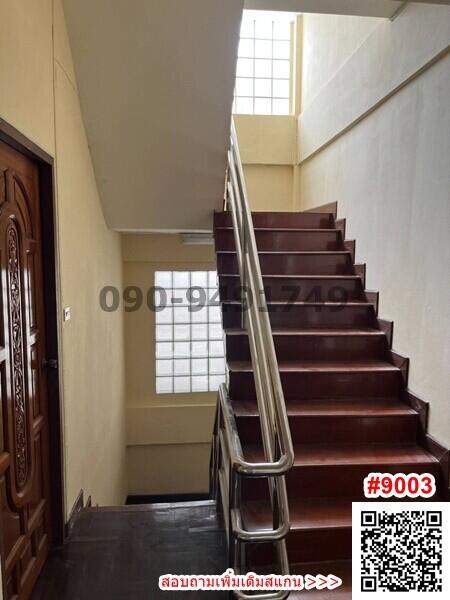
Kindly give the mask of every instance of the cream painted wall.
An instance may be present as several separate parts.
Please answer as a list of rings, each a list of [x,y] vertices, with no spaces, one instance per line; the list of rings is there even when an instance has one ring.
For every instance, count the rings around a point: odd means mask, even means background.
[[[0,114],[3,119],[24,133],[44,150],[53,155],[54,151],[53,70],[53,41],[52,37],[53,17],[52,8],[54,0],[0,0]]]
[[[125,463],[123,320],[121,312],[104,314],[99,307],[99,289],[106,284],[122,287],[121,235],[109,231],[105,225],[94,176],[80,108],[70,49],[60,0],[0,0],[0,116],[54,157],[56,165],[57,216],[60,280],[60,306],[71,306],[72,319],[66,323],[60,323],[64,420],[65,484],[66,514],[70,511],[81,488],[99,504],[123,503],[126,494]]]
[[[155,315],[145,304],[136,312],[125,312],[125,351],[127,386],[127,470],[130,494],[165,494],[207,492],[209,483],[208,469],[216,400],[216,393],[157,395],[155,389]],[[124,286],[138,286],[146,296],[148,289],[154,285],[154,271],[159,270],[216,270],[213,245],[184,245],[177,234],[123,235]]]
[[[121,312],[107,313],[100,310],[99,291],[104,286],[111,285],[122,288],[122,264],[120,235],[112,232],[106,226],[98,193],[80,108],[70,51],[60,3],[55,2],[55,110],[59,240],[61,272],[61,306],[71,306],[72,319],[63,325],[63,365],[65,429],[66,489],[68,509],[82,487],[99,505],[123,503],[126,497],[124,400],[125,388],[123,317]]]
[[[337,200],[339,216],[347,217],[348,237],[357,239],[357,261],[367,262],[368,288],[380,290],[380,315],[395,320],[394,349],[411,358],[409,384],[411,391],[430,403],[430,433],[445,446],[450,446],[449,312],[450,230],[449,214],[450,164],[449,132],[450,58],[443,55],[450,38],[450,7],[421,5],[410,3],[394,22],[381,22],[368,34],[367,20],[353,19],[342,28],[343,17],[308,17],[304,19],[304,40],[315,40],[304,53],[304,110],[299,121],[300,164],[295,175],[297,190],[295,208],[304,209]],[[321,72],[322,88],[312,72]],[[341,58],[330,61],[330,48]]]
[[[294,197],[293,196],[294,188],[293,183],[294,167],[286,165],[252,165],[248,164],[244,166],[244,175],[251,208],[254,211],[285,211],[289,212],[293,210]]]
[[[296,157],[296,118],[292,116],[274,116],[236,115],[234,116],[248,194],[251,207],[254,211],[274,210],[285,211],[291,211],[294,199],[293,174]]]

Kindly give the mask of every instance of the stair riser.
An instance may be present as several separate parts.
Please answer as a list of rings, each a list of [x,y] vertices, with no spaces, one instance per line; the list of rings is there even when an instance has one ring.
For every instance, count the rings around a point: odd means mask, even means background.
[[[330,280],[324,279],[275,279],[264,278],[263,283],[267,301],[300,302],[332,302],[365,301],[361,279],[334,279]],[[218,281],[221,301],[241,301],[242,286],[239,277],[231,277],[221,276]]]
[[[320,305],[313,306],[303,305],[278,305],[268,304],[269,319],[273,328],[295,328],[299,329],[310,328],[359,328],[376,327],[376,318],[373,306],[369,304],[356,306],[343,304],[338,306]],[[223,323],[224,328],[241,328],[241,305],[224,303],[222,307]]]
[[[290,563],[296,563],[317,561],[338,560],[345,560],[351,558],[352,550],[352,544],[351,527],[335,529],[328,529],[298,530],[290,532],[287,539],[288,553]],[[253,567],[258,567],[267,566],[276,563],[276,557],[273,547],[267,544],[250,545],[247,552],[248,563]]]
[[[289,400],[313,398],[340,398],[397,396],[402,388],[402,382],[400,372],[394,371],[378,371],[365,373],[313,372],[281,372],[281,380],[285,398]],[[230,396],[237,402],[256,398],[253,376],[252,372],[230,372]]]
[[[320,335],[274,335],[274,342],[278,361],[293,360],[316,360],[320,361],[331,360],[341,360],[384,359],[388,350],[386,337],[381,335],[357,335],[353,336],[341,335],[332,336]],[[226,353],[228,360],[246,361],[250,360],[250,351],[248,335],[226,335]]]
[[[278,255],[266,254],[260,254],[259,258],[262,274],[311,275],[337,275],[354,274],[354,269],[350,254],[317,254],[305,255],[289,254],[287,253]],[[229,254],[217,253],[217,268],[219,274],[238,274],[238,266],[235,254]]]
[[[365,501],[363,485],[364,479],[370,472],[403,473],[431,473],[438,479],[438,463],[408,464],[398,464],[392,463],[384,465],[377,464],[371,465],[352,465],[312,466],[304,467],[295,465],[287,475],[288,496],[291,503],[297,498],[342,497],[351,497]],[[243,500],[257,501],[267,497],[267,482],[255,479],[245,483],[243,487]]]
[[[374,470],[389,473],[423,473],[430,472],[430,463],[408,465],[399,464],[379,465],[370,466],[352,465],[325,467],[318,466],[312,467],[296,467],[289,472],[288,479],[289,497],[293,499],[296,497],[351,496],[359,497],[364,500],[363,484],[365,477]],[[437,477],[437,467],[431,471]]]
[[[286,228],[307,229],[326,228],[324,229],[334,228],[334,219],[331,214],[319,213],[254,213],[252,215],[253,226],[259,228]],[[214,227],[232,227],[232,222],[231,213],[227,212],[218,212],[214,214]]]
[[[406,415],[389,417],[355,416],[291,416],[289,420],[292,438],[298,443],[310,444],[317,443],[415,443],[418,427],[418,414]],[[261,438],[259,418],[255,417],[238,417],[237,422],[241,440],[245,444],[261,444]]]
[[[340,231],[335,230],[331,231],[317,231],[303,232],[293,231],[289,232],[269,231],[260,231],[256,230],[255,235],[257,247],[259,251],[329,251],[344,249]],[[217,251],[230,250],[235,251],[235,245],[234,232],[231,230],[215,230],[215,245]]]

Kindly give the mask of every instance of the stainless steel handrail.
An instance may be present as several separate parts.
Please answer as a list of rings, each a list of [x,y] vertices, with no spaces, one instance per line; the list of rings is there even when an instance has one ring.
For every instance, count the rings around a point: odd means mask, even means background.
[[[213,493],[218,494],[219,486],[229,535],[230,563],[239,573],[245,566],[245,543],[271,542],[275,544],[282,574],[290,574],[285,539],[290,527],[288,502],[285,479],[285,475],[292,466],[294,459],[293,447],[263,284],[251,213],[249,206],[234,122],[232,120],[226,182],[226,206],[231,212],[238,267],[241,281],[242,300],[241,307],[242,325],[248,334],[264,453],[264,462],[250,462],[245,459],[226,385],[222,384],[219,390],[212,456],[212,471]],[[273,527],[247,531],[243,525],[241,487],[243,477],[267,478],[272,508]],[[289,597],[289,592],[283,591],[248,595],[241,591],[234,591],[235,597],[240,599],[281,600]]]

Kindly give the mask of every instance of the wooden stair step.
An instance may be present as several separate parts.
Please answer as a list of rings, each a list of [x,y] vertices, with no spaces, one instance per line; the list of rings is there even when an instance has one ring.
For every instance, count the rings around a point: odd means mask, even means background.
[[[321,590],[316,589],[305,591],[292,591],[289,597],[290,599],[301,600],[311,598],[311,600],[351,600],[351,595],[352,573],[351,560],[348,559],[344,560],[325,560],[302,562],[291,562],[290,567],[290,574],[318,576],[316,575],[321,575],[325,576],[332,575],[339,577],[342,581],[342,586],[331,591],[327,589]],[[271,564],[261,564],[249,562],[249,570],[253,571],[259,574],[277,573],[279,568],[278,564],[276,561]],[[247,554],[254,555],[254,552],[247,552]],[[255,546],[251,549],[259,550]],[[268,552],[265,554],[270,556]]]
[[[299,280],[335,280],[339,281],[346,280],[359,280],[362,278],[358,275],[352,274],[306,274],[308,275],[300,274],[286,274],[262,274],[263,279],[277,281],[275,280],[285,279],[290,281],[298,279]],[[233,278],[240,281],[240,275],[235,273],[228,273],[224,272],[219,275],[219,277],[226,278]],[[317,252],[313,253],[317,255]]]
[[[296,500],[289,505],[291,527],[290,534],[299,531],[323,529],[351,528],[352,520],[352,504],[353,498],[320,498]],[[273,524],[270,503],[261,501],[247,502],[243,509],[243,519],[245,527],[250,530],[256,530],[262,528],[271,528]]]
[[[267,305],[268,313],[272,328],[276,330],[285,329],[349,329],[376,328],[376,317],[373,305],[369,302],[360,300],[341,302],[313,302],[303,301],[294,303],[283,301],[269,301]],[[237,301],[224,301],[222,307],[223,325],[225,329],[241,327],[242,319],[242,304]]]
[[[400,369],[394,365],[384,360],[338,361],[299,360],[298,360],[282,361],[278,363],[280,373],[286,372],[329,373],[359,373],[378,372],[382,373],[389,372],[400,372]],[[228,364],[230,371],[237,372],[253,372],[253,366],[251,361],[229,361]]]
[[[315,361],[299,361],[280,364],[280,377],[286,401],[316,398],[385,397],[398,396],[404,388],[405,383],[403,371],[386,361],[354,361],[329,362]],[[240,401],[244,399],[255,401],[256,395],[254,376],[251,363],[247,361],[228,361],[230,397],[235,401]]]
[[[325,443],[318,444],[294,444],[295,459],[293,467],[287,475],[290,504],[299,498],[336,497],[345,497],[354,496],[364,500],[363,481],[370,472],[405,473],[430,473],[439,478],[439,462],[429,453],[414,443],[403,444],[367,443]],[[258,500],[266,497],[267,484],[257,480],[243,483],[243,496],[245,501]],[[244,445],[244,453],[249,462],[260,462],[263,458],[262,446],[258,444]]]
[[[283,300],[289,302],[293,300],[302,301],[308,301],[338,300],[342,301],[361,300],[365,299],[361,276],[350,273],[342,275],[338,274],[325,275],[309,274],[311,275],[283,274],[263,275],[263,284],[267,300]],[[239,274],[219,274],[219,284],[220,300],[225,301],[240,301],[242,289]]]
[[[419,422],[419,414],[398,399],[387,402],[380,401],[374,407],[368,400],[364,399],[347,399],[342,401],[330,399],[293,401],[286,403],[291,433],[293,440],[302,444],[325,443],[346,443],[359,444],[364,442],[377,443],[415,443]],[[245,444],[261,443],[261,429],[256,402],[247,401],[243,406],[241,402],[233,403],[240,439]]]
[[[276,354],[279,362],[289,361],[293,359],[302,360],[332,361],[337,360],[366,360],[383,359],[387,358],[388,344],[386,335],[380,330],[368,330],[367,334],[359,330],[340,330],[336,335],[330,330],[319,331],[313,329],[307,330],[294,329],[292,333],[287,328],[281,333],[277,333],[278,329],[273,332],[273,337]],[[251,356],[249,336],[244,332],[231,334],[225,331],[226,349],[226,354],[229,361],[249,361]]]
[[[279,226],[269,227],[255,226],[254,229],[255,232],[295,232],[299,233],[322,232],[333,232],[335,233],[341,231],[335,228],[310,228],[288,227],[277,227]],[[233,226],[219,226],[214,228],[214,231],[234,231]]]
[[[291,250],[287,251],[281,250],[266,250],[258,251],[259,257],[269,256],[273,255],[278,257],[283,256],[297,255],[306,256],[344,256],[351,255],[351,251],[342,249],[343,250]],[[216,253],[219,255],[225,255],[236,256],[236,250],[221,250]]]
[[[287,328],[273,327],[272,332],[273,336],[323,336],[328,337],[343,336],[347,337],[370,336],[381,337],[385,336],[385,333],[379,329],[369,327],[363,328],[347,328],[343,327],[339,328]],[[236,336],[248,336],[248,332],[241,328],[224,328],[225,335]]]
[[[335,225],[333,213],[320,213],[280,212],[252,212],[253,227],[273,228],[271,227],[292,228],[333,228]],[[214,228],[225,226],[232,226],[231,212],[218,211],[214,213]]]
[[[322,229],[304,229],[254,228],[255,239],[258,251],[274,251],[279,252],[302,251],[312,251],[316,250],[320,251],[344,249],[341,231],[334,229],[320,228]],[[234,251],[236,247],[234,233],[232,228],[228,228],[216,227],[214,233],[216,251]]]
[[[351,274],[355,275],[352,254],[349,250],[335,250],[331,251],[266,251],[258,252],[262,275],[273,274],[322,274],[326,275],[339,274]],[[238,266],[236,252],[230,251],[219,251],[216,253],[217,259],[217,266],[218,274],[227,273],[238,273]]]
[[[345,306],[374,306],[369,302],[362,300],[342,302],[338,301],[296,301],[290,302],[282,300],[267,300],[268,313],[272,308],[281,307],[286,311],[291,307],[300,306],[310,306],[319,308],[323,307],[331,307],[337,309],[342,308]],[[241,306],[241,301],[226,301],[225,305],[232,305]]]
[[[348,398],[338,399],[330,398],[310,399],[292,400],[287,403],[287,411],[289,416],[296,416],[303,417],[307,416],[318,417],[338,417],[342,416],[349,417],[366,417],[370,416],[377,417],[399,416],[410,415],[417,415],[416,411],[396,397],[378,398],[366,398]],[[256,402],[246,401],[241,401],[232,403],[236,417],[258,417],[259,414]]]
[[[292,600],[351,600],[352,594],[352,569],[351,560],[343,561],[328,561],[301,563],[291,565],[291,573],[304,575],[309,574],[313,576],[320,574],[325,576],[332,574],[337,576],[342,579],[343,583],[340,587],[331,591],[327,589],[292,592],[289,597]]]
[[[435,457],[418,445],[407,445],[399,444],[395,445],[365,444],[356,445],[344,444],[337,445],[319,444],[310,445],[294,444],[294,467],[301,467],[353,465],[363,465],[374,466],[412,464],[434,466],[439,463]],[[252,461],[262,460],[263,456],[262,446],[245,446],[245,457]]]
[[[346,559],[351,557],[351,533],[352,499],[346,498],[326,498],[304,499],[297,498],[289,503],[291,527],[287,537],[287,548],[289,557],[292,562],[297,562],[308,560]],[[272,527],[270,503],[266,502],[247,502],[243,514],[244,526],[252,531],[261,528],[268,529]],[[270,564],[273,560],[273,548],[268,545],[251,548],[250,558],[251,564]]]

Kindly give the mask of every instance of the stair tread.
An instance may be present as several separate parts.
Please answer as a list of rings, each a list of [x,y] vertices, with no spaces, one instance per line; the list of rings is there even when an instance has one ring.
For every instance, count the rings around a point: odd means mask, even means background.
[[[374,305],[370,302],[366,301],[356,301],[334,302],[326,301],[322,302],[318,302],[298,301],[293,302],[282,300],[268,300],[267,303],[268,306],[288,306],[286,307],[295,306],[324,306],[339,307],[343,308],[349,306],[362,306],[371,307]],[[242,305],[241,301],[237,300],[227,300],[222,302],[223,305]]]
[[[331,574],[335,575],[341,578],[343,583],[340,587],[331,591],[327,589],[292,592],[289,597],[292,600],[305,600],[309,599],[316,600],[351,600],[352,567],[351,560],[343,561],[330,561],[320,562],[302,563],[290,565],[291,573],[295,574],[304,575],[309,574],[313,576],[320,574],[327,576]]]
[[[353,280],[359,280],[361,279],[360,275],[346,274],[322,274],[324,275],[316,274],[267,274],[263,273],[262,276],[263,280],[266,279],[310,279],[317,280],[326,279],[333,280],[344,280],[348,279]],[[234,273],[220,273],[219,276],[222,277],[232,277],[240,280],[240,274]]]
[[[400,369],[394,365],[384,360],[359,360],[361,361],[349,360],[320,361],[314,360],[295,360],[291,361],[278,361],[279,372],[342,372],[346,373],[359,372],[372,372],[376,371],[383,372],[389,371],[394,372],[400,372]],[[227,361],[230,371],[241,372],[253,372],[252,361]]]
[[[292,499],[289,503],[289,508],[291,528],[291,532],[306,530],[324,528],[351,527],[352,519],[352,502],[353,498],[328,498]],[[246,528],[253,530],[272,527],[272,513],[270,503],[261,501],[246,502],[243,508],[243,517]]]
[[[352,254],[350,250],[308,250],[310,251],[302,250],[304,251],[296,250],[259,250],[258,253],[260,255],[321,255],[350,255]],[[215,252],[218,254],[231,254],[236,255],[236,250],[227,250],[219,249]]]
[[[390,416],[417,415],[416,411],[404,403],[399,398],[391,397],[385,398],[367,398],[329,399],[303,400],[287,402],[287,411],[289,416],[369,416],[373,417]],[[258,411],[256,402],[244,401],[233,402],[233,406],[234,412],[237,417],[245,417],[258,416]]]
[[[355,336],[379,336],[384,337],[385,333],[381,330],[373,328],[305,328],[286,328],[272,327],[272,334],[275,336],[322,336],[326,337],[341,336],[346,336],[350,337]],[[224,328],[224,334],[232,336],[248,335],[248,331],[241,328]]]
[[[304,232],[306,233],[315,232],[336,233],[341,230],[334,228],[298,228],[294,227],[290,228],[284,227],[262,227],[258,226],[253,228],[255,232],[261,231],[266,232],[295,232],[300,233]],[[231,226],[216,226],[214,231],[219,231],[224,230],[229,231],[233,231],[234,228]]]
[[[333,444],[329,445],[319,444],[310,444],[306,445],[296,444],[294,448],[295,455],[294,466],[301,467],[317,466],[370,465],[425,464],[437,464],[437,459],[425,450],[417,445],[367,444]],[[263,460],[263,451],[261,446],[254,444],[246,445],[244,451],[246,458],[252,462],[258,462]]]
[[[315,216],[325,217],[334,216],[334,211],[322,211],[318,210],[292,211],[261,211],[251,211],[252,217],[260,215],[267,216],[267,215],[276,217],[277,216],[287,216],[289,217],[314,215]],[[225,210],[215,210],[214,213],[218,215],[225,214],[231,216],[231,211]]]

